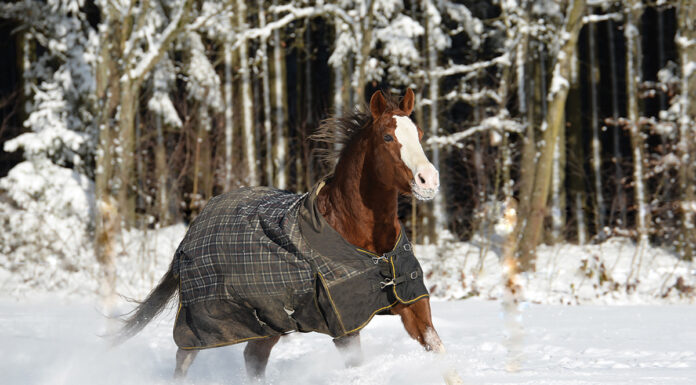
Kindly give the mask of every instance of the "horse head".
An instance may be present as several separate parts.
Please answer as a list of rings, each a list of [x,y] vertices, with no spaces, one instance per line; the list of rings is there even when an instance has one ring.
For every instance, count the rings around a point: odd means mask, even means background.
[[[373,120],[372,130],[369,132],[376,177],[384,184],[394,186],[402,193],[411,193],[421,200],[428,200],[433,199],[439,188],[439,173],[426,156],[420,142],[424,132],[409,118],[414,106],[414,94],[410,87],[397,107],[393,107],[385,98],[381,91],[374,92],[370,102],[370,110]]]

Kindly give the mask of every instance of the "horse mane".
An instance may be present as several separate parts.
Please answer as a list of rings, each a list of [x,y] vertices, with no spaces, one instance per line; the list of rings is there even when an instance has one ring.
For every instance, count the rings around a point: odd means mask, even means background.
[[[372,126],[373,122],[373,118],[368,105],[362,103],[362,105],[347,113],[342,116],[332,116],[321,121],[319,127],[309,138],[316,145],[313,151],[313,155],[330,170],[329,175],[333,174],[333,170],[346,149],[358,138],[365,128]],[[387,109],[399,109],[399,103],[401,98],[394,96],[389,92],[382,91],[388,106]]]

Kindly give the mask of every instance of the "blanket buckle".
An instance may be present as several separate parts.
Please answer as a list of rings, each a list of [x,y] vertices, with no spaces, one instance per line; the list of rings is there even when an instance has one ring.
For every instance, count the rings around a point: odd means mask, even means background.
[[[390,278],[386,278],[384,281],[380,282],[380,288],[383,289],[388,286],[393,285],[395,285],[395,282]]]
[[[387,262],[388,261],[386,257],[383,255],[381,256],[373,256],[372,259],[373,263],[376,264],[377,264],[381,261]]]

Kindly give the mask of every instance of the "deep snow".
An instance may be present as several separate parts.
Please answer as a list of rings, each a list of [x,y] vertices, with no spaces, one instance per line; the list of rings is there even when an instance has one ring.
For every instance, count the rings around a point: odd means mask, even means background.
[[[500,302],[472,299],[464,301],[433,302],[434,322],[449,351],[449,357],[467,384],[694,384],[696,375],[696,308],[688,305],[650,306],[599,306],[530,305],[522,312],[525,334],[522,345],[523,357],[520,372],[506,373],[506,342]],[[10,299],[0,300],[0,371],[4,384],[169,384],[173,370],[175,346],[171,338],[173,311],[163,315],[146,328],[144,332],[115,349],[107,349],[105,341],[97,336],[105,330],[106,321],[92,305],[67,302],[62,299],[49,298],[24,304]],[[374,319],[362,333],[365,362],[360,368],[345,369],[329,337],[318,334],[294,334],[284,337],[272,352],[267,374],[269,384],[351,384],[355,385],[420,384],[444,384],[437,369],[440,365],[433,355],[422,351],[415,341],[408,338],[396,316],[382,316]],[[189,384],[225,384],[246,383],[242,359],[243,344],[202,351],[189,372]]]

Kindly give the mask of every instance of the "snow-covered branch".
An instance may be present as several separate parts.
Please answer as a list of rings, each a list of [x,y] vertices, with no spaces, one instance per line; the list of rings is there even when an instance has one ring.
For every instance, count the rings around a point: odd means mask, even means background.
[[[262,28],[249,28],[236,35],[236,40],[231,48],[236,50],[243,41],[259,38],[267,39],[275,29],[280,29],[297,20],[330,14],[337,17],[350,26],[355,27],[355,20],[344,10],[340,7],[331,4],[327,4],[310,7],[298,8],[291,4],[275,6],[270,7],[269,12],[277,14],[287,13],[279,19],[267,24]]]
[[[495,58],[487,61],[478,62],[471,64],[452,64],[444,68],[440,68],[431,72],[432,75],[439,77],[464,74],[465,73],[477,71],[493,66],[498,65],[507,66],[511,65],[510,59],[508,53],[505,53]]]
[[[525,127],[524,125],[507,117],[507,113],[500,113],[498,115],[486,118],[477,125],[469,128],[465,130],[448,135],[430,137],[426,142],[426,146],[457,146],[463,140],[480,132],[490,131],[494,131],[500,134],[504,132],[522,133]]]
[[[489,89],[484,89],[479,91],[471,93],[461,92],[457,92],[455,89],[444,96],[445,100],[454,101],[462,101],[471,104],[475,104],[488,99],[492,100],[499,104],[503,102],[500,96],[496,91]]]
[[[696,39],[689,39],[683,36],[679,35],[675,37],[675,41],[680,48],[685,49],[693,46],[696,45]]]
[[[234,12],[233,6],[230,2],[229,4],[224,4],[221,9],[214,9],[213,11],[205,12],[199,15],[186,26],[186,31],[191,32],[198,31],[203,28],[207,27],[211,24],[218,23],[220,17],[224,17],[231,18]],[[224,33],[231,34],[232,32],[229,28],[229,23],[224,23],[225,30]],[[210,5],[207,3],[203,5]]]
[[[604,7],[611,6],[616,1],[612,0],[588,0],[586,3],[588,7]]]
[[[584,24],[595,23],[612,20],[615,21],[621,21],[624,15],[618,12],[614,12],[616,13],[612,13],[600,15],[590,15],[584,16],[582,20]]]
[[[171,21],[149,48],[147,52],[140,58],[137,65],[123,75],[122,80],[128,78],[137,82],[143,79],[144,75],[148,73],[160,59],[171,43],[176,37],[178,33],[183,27],[191,8],[192,0],[183,0],[183,4],[178,8]]]

